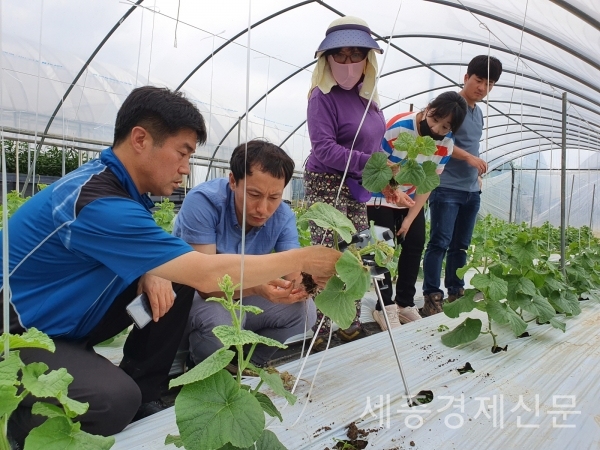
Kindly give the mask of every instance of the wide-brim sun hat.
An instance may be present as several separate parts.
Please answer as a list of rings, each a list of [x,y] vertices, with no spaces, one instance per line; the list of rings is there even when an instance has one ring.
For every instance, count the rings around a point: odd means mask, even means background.
[[[335,20],[331,23],[327,29],[325,38],[321,43],[315,53],[315,58],[319,56],[324,52],[328,50],[345,47],[358,47],[372,49],[383,54],[383,50],[371,36],[371,31],[367,23],[363,20],[357,17],[351,16],[346,16]]]

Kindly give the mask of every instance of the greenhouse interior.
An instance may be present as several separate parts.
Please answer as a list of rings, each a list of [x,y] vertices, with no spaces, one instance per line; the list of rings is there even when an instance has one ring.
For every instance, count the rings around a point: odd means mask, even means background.
[[[600,449],[600,326],[600,0],[371,0],[227,0],[199,2],[191,0],[0,0],[2,183],[3,332],[0,362],[0,449],[161,449],[426,449],[481,448],[498,449]],[[354,62],[355,54],[319,52],[333,21],[343,30],[348,16],[362,19],[377,50],[359,56],[375,69],[372,92],[360,92],[366,107],[349,153],[360,151],[358,135],[372,103],[387,122],[405,112],[428,115],[428,105],[443,92],[464,92],[470,60],[482,54],[490,74],[490,56],[501,61],[501,76],[476,103],[484,119],[477,153],[486,169],[480,172],[480,203],[473,235],[457,275],[465,281],[458,292],[442,284],[440,310],[392,328],[379,283],[384,277],[351,245],[367,285],[355,320],[372,326],[356,340],[335,342],[336,330],[348,331],[356,298],[349,299],[351,281],[345,279],[337,262],[338,299],[346,305],[344,320],[323,305],[315,297],[318,309],[333,320],[322,350],[316,351],[318,336],[306,313],[302,332],[286,339],[270,361],[276,368],[248,375],[240,368],[248,364],[239,341],[221,341],[241,354],[232,378],[216,358],[190,365],[185,352],[178,351],[163,392],[167,407],[114,432],[96,432],[86,425],[87,409],[66,401],[67,387],[57,393],[38,386],[61,366],[31,368],[17,357],[29,346],[54,347],[50,338],[38,345],[16,336],[8,317],[16,312],[22,332],[31,329],[18,298],[18,269],[30,255],[14,265],[10,255],[23,253],[10,239],[26,233],[14,211],[51,189],[66,186],[71,172],[84,170],[114,144],[116,116],[133,90],[151,85],[182,94],[203,116],[207,136],[189,158],[190,169],[172,195],[150,191],[155,221],[170,233],[189,191],[217,179],[229,179],[233,150],[252,140],[265,140],[283,150],[295,164],[281,197],[296,214],[299,237],[310,243],[317,213],[311,214],[313,184],[306,186],[312,149],[309,99],[316,88],[312,76],[340,55]],[[9,433],[26,392],[46,402],[29,405],[29,414],[48,418],[21,443]],[[95,348],[116,367],[122,362],[126,332]],[[235,283],[263,279],[244,265],[247,222],[241,245],[241,266],[229,269]],[[413,307],[427,308],[426,271],[420,258]],[[384,265],[396,279],[401,245],[395,242]],[[429,250],[433,210],[425,204],[425,247]],[[344,170],[337,170],[336,203],[350,169],[350,156]],[[332,94],[342,90],[332,66],[333,82]],[[38,274],[47,279],[46,268],[37,267]],[[357,50],[358,43],[337,46]],[[349,236],[361,232],[350,224]],[[34,293],[45,296],[43,285]]]

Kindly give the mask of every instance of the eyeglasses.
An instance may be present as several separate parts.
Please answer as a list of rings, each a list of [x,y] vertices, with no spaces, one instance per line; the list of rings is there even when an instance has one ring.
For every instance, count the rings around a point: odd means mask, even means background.
[[[342,64],[346,64],[349,58],[352,63],[357,63],[362,61],[367,56],[362,52],[358,51],[354,51],[350,54],[339,52],[332,55],[335,62]]]

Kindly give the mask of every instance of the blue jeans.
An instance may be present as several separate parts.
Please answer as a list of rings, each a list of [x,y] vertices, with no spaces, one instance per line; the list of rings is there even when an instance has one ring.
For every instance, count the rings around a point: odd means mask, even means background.
[[[472,235],[480,205],[480,193],[463,191],[439,187],[431,193],[429,200],[431,222],[430,237],[424,257],[423,264],[424,275],[423,292],[427,294],[442,292],[440,288],[440,277],[443,260],[447,253],[445,276],[445,286],[449,295],[456,295],[460,289],[464,287],[464,281],[456,275],[456,270],[466,265],[467,250],[470,244]]]

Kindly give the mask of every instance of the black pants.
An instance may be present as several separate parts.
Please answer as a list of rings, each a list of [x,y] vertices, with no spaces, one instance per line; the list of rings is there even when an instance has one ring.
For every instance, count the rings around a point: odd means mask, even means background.
[[[413,221],[401,244],[401,251],[398,263],[398,276],[396,286],[395,303],[402,307],[414,306],[415,287],[425,243],[425,219],[424,212],[422,208]],[[408,208],[398,209],[381,206],[368,205],[367,210],[368,219],[377,225],[389,228],[395,234],[401,228],[402,222],[408,213]],[[394,304],[392,281],[389,272],[385,274],[385,280],[379,280],[382,297],[386,306]],[[380,302],[377,302],[376,309],[381,310]]]
[[[68,389],[69,398],[89,403],[88,412],[74,419],[81,422],[82,430],[90,433],[108,436],[121,431],[130,423],[140,404],[160,398],[160,385],[167,378],[186,325],[195,289],[183,285],[173,284],[177,297],[171,309],[157,322],[151,322],[142,329],[133,328],[127,339],[123,349],[124,356],[119,368],[95,352],[93,346],[117,334],[133,323],[124,308],[136,295],[138,279],[116,298],[102,320],[86,338],[79,340],[53,339],[56,347],[55,354],[39,349],[20,349],[20,355],[25,364],[33,362],[45,362],[51,371],[64,367],[74,378]],[[16,441],[22,444],[29,431],[45,421],[45,417],[31,414],[31,407],[38,399],[29,395],[11,416],[10,429]],[[11,316],[11,333],[24,332]]]

